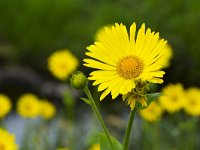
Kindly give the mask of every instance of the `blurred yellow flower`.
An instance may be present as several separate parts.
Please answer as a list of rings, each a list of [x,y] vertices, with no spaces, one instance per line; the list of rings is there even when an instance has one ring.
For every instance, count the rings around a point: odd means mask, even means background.
[[[149,28],[145,31],[145,24],[143,24],[139,30],[136,35],[136,25],[137,24],[133,23],[130,28],[130,33],[128,34],[126,27],[122,24],[115,23],[115,25],[107,27],[103,30],[102,30],[96,35],[98,41],[86,48],[90,51],[85,54],[92,58],[84,59],[85,64],[84,65],[88,67],[97,69],[97,71],[93,71],[90,75],[89,79],[95,81],[92,85],[99,85],[98,91],[104,91],[101,96],[100,100],[104,99],[110,92],[113,100],[120,94],[124,95],[131,91],[136,87],[135,82],[139,80],[152,82],[155,83],[161,83],[163,82],[162,78],[164,74],[164,71],[159,71],[163,66],[162,55],[165,54],[163,47],[165,46],[166,42],[164,39],[159,39],[159,33],[152,32]]]
[[[163,68],[165,68],[169,67],[171,58],[173,57],[173,51],[170,45],[168,43],[164,46],[163,50],[164,48],[165,53],[166,54],[162,55],[162,59],[160,60],[164,61]]]
[[[159,120],[163,112],[162,108],[160,106],[157,102],[152,102],[147,108],[140,111],[139,112],[140,116],[144,119],[150,122],[154,122]]]
[[[200,90],[199,88],[191,87],[193,88],[189,88],[186,92],[186,99],[184,104],[184,108],[185,112],[193,116],[200,116]]]
[[[172,113],[181,109],[181,107],[182,109],[184,104],[185,98],[185,92],[183,87],[180,83],[178,84],[171,84],[163,88],[162,92],[164,95],[159,98],[159,101],[162,107],[170,113]]]
[[[99,144],[96,144],[92,145],[92,147],[88,150],[100,150],[100,145]]]
[[[40,112],[40,102],[37,96],[34,95],[30,93],[26,93],[28,94],[25,94],[21,96],[20,97],[17,104],[17,110],[20,116],[21,115],[22,117],[29,118],[33,118],[39,116]]]
[[[56,77],[61,80],[66,80],[71,73],[75,71],[78,65],[78,61],[77,59],[69,50],[65,49],[64,50],[60,50],[53,53],[48,59],[48,68],[52,74]]]
[[[14,135],[11,134],[7,131],[1,128],[0,129],[0,150],[17,150],[18,148],[17,144],[15,143],[15,139]]]
[[[0,95],[0,118],[2,118],[10,112],[11,108],[11,103],[9,97],[5,96],[7,95],[1,94]]]
[[[41,117],[45,119],[49,119],[53,117],[55,114],[55,110],[56,112],[54,105],[48,101],[46,100],[41,100],[40,105],[41,109],[40,114]]]

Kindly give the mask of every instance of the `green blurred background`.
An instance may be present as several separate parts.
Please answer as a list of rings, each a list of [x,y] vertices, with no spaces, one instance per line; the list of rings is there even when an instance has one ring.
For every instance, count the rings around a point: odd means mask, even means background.
[[[116,22],[125,24],[129,27],[135,21],[139,27],[144,21],[147,27],[149,27],[153,30],[160,32],[161,37],[164,37],[174,49],[174,58],[170,67],[167,71],[165,78],[165,83],[172,82],[182,82],[185,86],[200,85],[200,69],[199,71],[200,63],[200,33],[200,0],[168,0],[164,1],[156,0],[102,0],[100,1],[94,0],[12,0],[0,0],[0,65],[4,66],[21,65],[30,67],[41,73],[40,76],[45,77],[49,74],[46,67],[46,60],[50,53],[58,49],[69,48],[80,60],[84,57],[85,47],[94,41],[94,36],[98,28],[108,24],[112,24]],[[80,70],[86,70],[82,66],[80,66]]]

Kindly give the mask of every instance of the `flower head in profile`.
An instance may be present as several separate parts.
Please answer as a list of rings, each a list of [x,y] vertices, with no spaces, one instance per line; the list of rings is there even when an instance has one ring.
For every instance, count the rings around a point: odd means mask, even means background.
[[[5,96],[7,95],[1,94],[0,95],[0,118],[6,117],[4,116],[6,115],[10,112],[11,108],[11,103],[9,97]]]
[[[10,134],[9,132],[4,129],[0,128],[0,150],[17,150],[18,148],[17,144],[15,143],[15,139],[14,135]]]
[[[71,73],[75,71],[78,65],[78,61],[77,59],[69,50],[65,49],[64,50],[60,50],[53,53],[48,59],[48,68],[53,75],[57,78],[61,80],[66,80],[69,76]]]
[[[38,97],[33,94],[29,93],[28,93],[26,94],[25,94],[21,96],[20,97],[17,104],[17,110],[18,114],[22,116],[22,117],[29,118],[33,118],[39,116],[41,108],[40,107],[40,102],[38,98]]]
[[[116,24],[112,26],[106,27],[97,34],[97,41],[93,44],[87,47],[89,52],[85,54],[91,58],[84,59],[85,64],[84,65],[91,68],[98,69],[90,74],[89,80],[94,80],[93,85],[98,85],[98,91],[103,91],[100,100],[104,99],[110,92],[113,100],[120,94],[124,95],[132,91],[136,86],[136,81],[146,81],[154,83],[161,83],[163,82],[162,78],[164,74],[164,71],[160,71],[164,64],[165,63],[162,59],[162,57],[165,53],[164,47],[166,43],[165,39],[160,39],[159,33],[152,32],[149,28],[145,31],[145,25],[144,23],[136,34],[136,24],[134,23],[132,24],[128,34],[126,27],[122,24]]]
[[[41,100],[40,105],[41,111],[40,112],[40,116],[45,119],[51,119],[55,114],[56,110],[54,105],[48,101],[46,100]]]
[[[160,97],[159,100],[160,105],[167,111],[170,113],[172,113],[178,111],[182,108],[183,108],[184,103],[185,99],[185,92],[183,86],[180,84],[171,84],[163,88],[162,92],[163,94],[164,95]]]
[[[122,96],[123,101],[127,101],[127,103],[130,107],[132,111],[138,103],[140,105],[143,107],[147,107],[148,103],[147,105],[147,100],[146,96],[148,91],[149,91],[149,84],[145,81],[137,80],[139,81],[135,81],[135,88],[130,91],[132,92],[129,92],[126,94]]]
[[[200,89],[198,88],[193,87],[189,88],[186,92],[186,97],[184,105],[184,108],[185,112],[193,116],[200,116]]]
[[[160,106],[159,103],[155,102],[152,102],[147,108],[139,111],[140,116],[144,119],[150,122],[154,122],[159,120],[163,112],[163,110]]]

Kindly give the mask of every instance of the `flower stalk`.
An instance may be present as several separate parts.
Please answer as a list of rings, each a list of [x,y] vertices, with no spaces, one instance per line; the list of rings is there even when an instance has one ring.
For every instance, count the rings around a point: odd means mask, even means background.
[[[102,127],[104,131],[109,143],[112,150],[114,150],[114,148],[111,138],[110,134],[103,120],[97,107],[95,102],[94,101],[94,100],[91,94],[89,89],[87,88],[89,87],[85,87],[84,90],[84,91],[88,97],[89,101],[90,100],[92,108],[96,115],[98,119],[98,120]]]
[[[128,123],[125,134],[123,144],[123,150],[128,150],[129,146],[130,139],[132,127],[135,114],[137,110],[136,108],[132,110],[131,110],[129,118]]]

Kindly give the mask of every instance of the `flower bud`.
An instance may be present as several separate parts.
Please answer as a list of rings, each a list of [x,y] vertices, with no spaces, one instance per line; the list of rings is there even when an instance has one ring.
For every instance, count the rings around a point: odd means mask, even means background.
[[[80,71],[77,71],[73,73],[70,80],[71,84],[72,87],[76,89],[81,90],[85,88],[86,86],[87,88],[88,81],[85,75]]]

